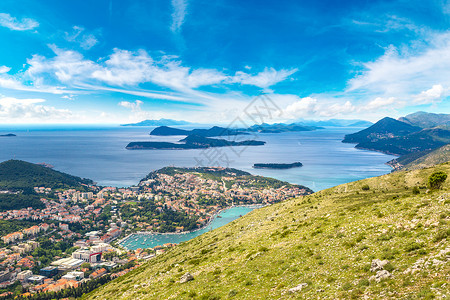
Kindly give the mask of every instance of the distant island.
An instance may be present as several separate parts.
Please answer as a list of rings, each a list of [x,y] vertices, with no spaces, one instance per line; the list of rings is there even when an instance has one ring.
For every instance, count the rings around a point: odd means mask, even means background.
[[[293,163],[257,163],[253,165],[253,168],[262,169],[288,169],[298,167],[302,167],[303,165],[303,164],[299,162],[295,162]]]
[[[160,126],[151,131],[149,135],[160,136],[168,136],[187,135],[185,136],[191,135],[195,135],[205,137],[231,136],[238,135],[244,135],[249,134],[240,129],[231,129],[217,126],[207,129],[199,129],[187,130],[181,129],[165,126]]]
[[[9,133],[11,134],[8,134],[0,135],[0,137],[14,137],[17,135],[13,134]]]
[[[181,143],[161,142],[132,142],[127,145],[125,149],[132,150],[152,150],[156,149],[165,150],[195,149],[201,149],[213,147],[241,146],[258,146],[265,145],[265,142],[262,141],[248,140],[238,142],[225,140],[226,139],[219,139],[209,138],[197,135],[190,135],[185,138],[179,141]]]
[[[308,126],[296,123],[287,124],[281,123],[269,124],[264,123],[260,124],[257,124],[245,129],[246,131],[264,133],[275,133],[290,132],[309,131],[313,131],[319,129],[324,129],[323,127],[313,126]]]
[[[323,127],[313,126],[307,126],[299,124],[294,123],[290,124],[279,123],[271,124],[261,123],[263,124],[258,124],[245,128],[232,129],[223,127],[215,126],[211,128],[207,129],[199,129],[187,130],[175,128],[167,126],[161,126],[156,128],[150,132],[150,135],[161,136],[187,135],[191,135],[193,134],[206,137],[228,136],[237,135],[245,135],[251,132],[266,133],[298,132],[299,131],[311,131],[319,129],[323,129]]]
[[[181,120],[164,119],[160,119],[158,120],[146,120],[136,123],[122,124],[119,126],[169,126],[184,125],[188,125],[193,123]]]

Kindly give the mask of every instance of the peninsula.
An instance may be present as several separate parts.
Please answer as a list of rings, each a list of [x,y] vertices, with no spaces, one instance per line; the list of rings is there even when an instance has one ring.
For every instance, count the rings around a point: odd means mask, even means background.
[[[288,169],[298,167],[302,167],[303,165],[303,164],[299,162],[295,162],[293,163],[257,163],[253,165],[253,168],[260,169]]]

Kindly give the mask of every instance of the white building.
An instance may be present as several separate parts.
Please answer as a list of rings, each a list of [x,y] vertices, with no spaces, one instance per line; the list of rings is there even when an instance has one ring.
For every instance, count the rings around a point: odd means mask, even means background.
[[[33,274],[31,270],[27,270],[23,271],[17,274],[17,279],[20,281],[25,281],[29,278],[33,276]]]

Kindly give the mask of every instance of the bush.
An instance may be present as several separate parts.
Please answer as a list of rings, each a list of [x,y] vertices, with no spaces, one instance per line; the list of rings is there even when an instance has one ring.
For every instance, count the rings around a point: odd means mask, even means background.
[[[447,174],[441,171],[440,171],[433,173],[428,179],[428,183],[431,189],[440,189],[447,178]]]
[[[363,185],[361,189],[364,191],[366,191],[370,190],[370,189],[369,185],[365,184],[366,185]]]
[[[420,190],[416,185],[414,188],[413,186],[412,193],[415,195],[420,194]]]

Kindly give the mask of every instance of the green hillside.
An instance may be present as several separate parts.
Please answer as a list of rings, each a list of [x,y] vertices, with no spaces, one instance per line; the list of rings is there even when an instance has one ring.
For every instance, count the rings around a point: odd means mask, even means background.
[[[107,284],[84,298],[89,299],[333,299],[388,299],[393,298],[412,299],[421,298],[430,299],[450,294],[450,239],[450,198],[449,194],[450,180],[446,181],[441,190],[427,192],[427,179],[433,172],[440,171],[450,174],[450,162],[436,167],[408,172],[399,172],[342,185],[307,196],[259,209],[227,225],[180,245],[148,262],[136,270]],[[188,272],[193,276],[193,280],[183,283],[179,280]]]
[[[406,170],[412,170],[424,168],[432,166],[437,164],[444,163],[450,161],[450,144],[448,144],[435,150],[411,162],[404,166],[405,171]]]
[[[81,178],[56,171],[46,167],[19,160],[9,160],[0,163],[0,191],[8,191],[11,193],[0,193],[0,211],[10,210],[31,207],[36,209],[45,207],[40,200],[41,196],[34,191],[34,187],[46,187],[54,189],[63,188],[75,188],[83,191],[86,188],[81,184],[92,184],[91,180]]]
[[[40,165],[18,160],[9,160],[0,163],[0,190],[5,189],[15,190],[26,189],[31,189],[37,186],[42,186],[55,189],[58,188],[80,188],[82,183],[87,184],[92,184],[91,180],[81,178],[60,172]]]

